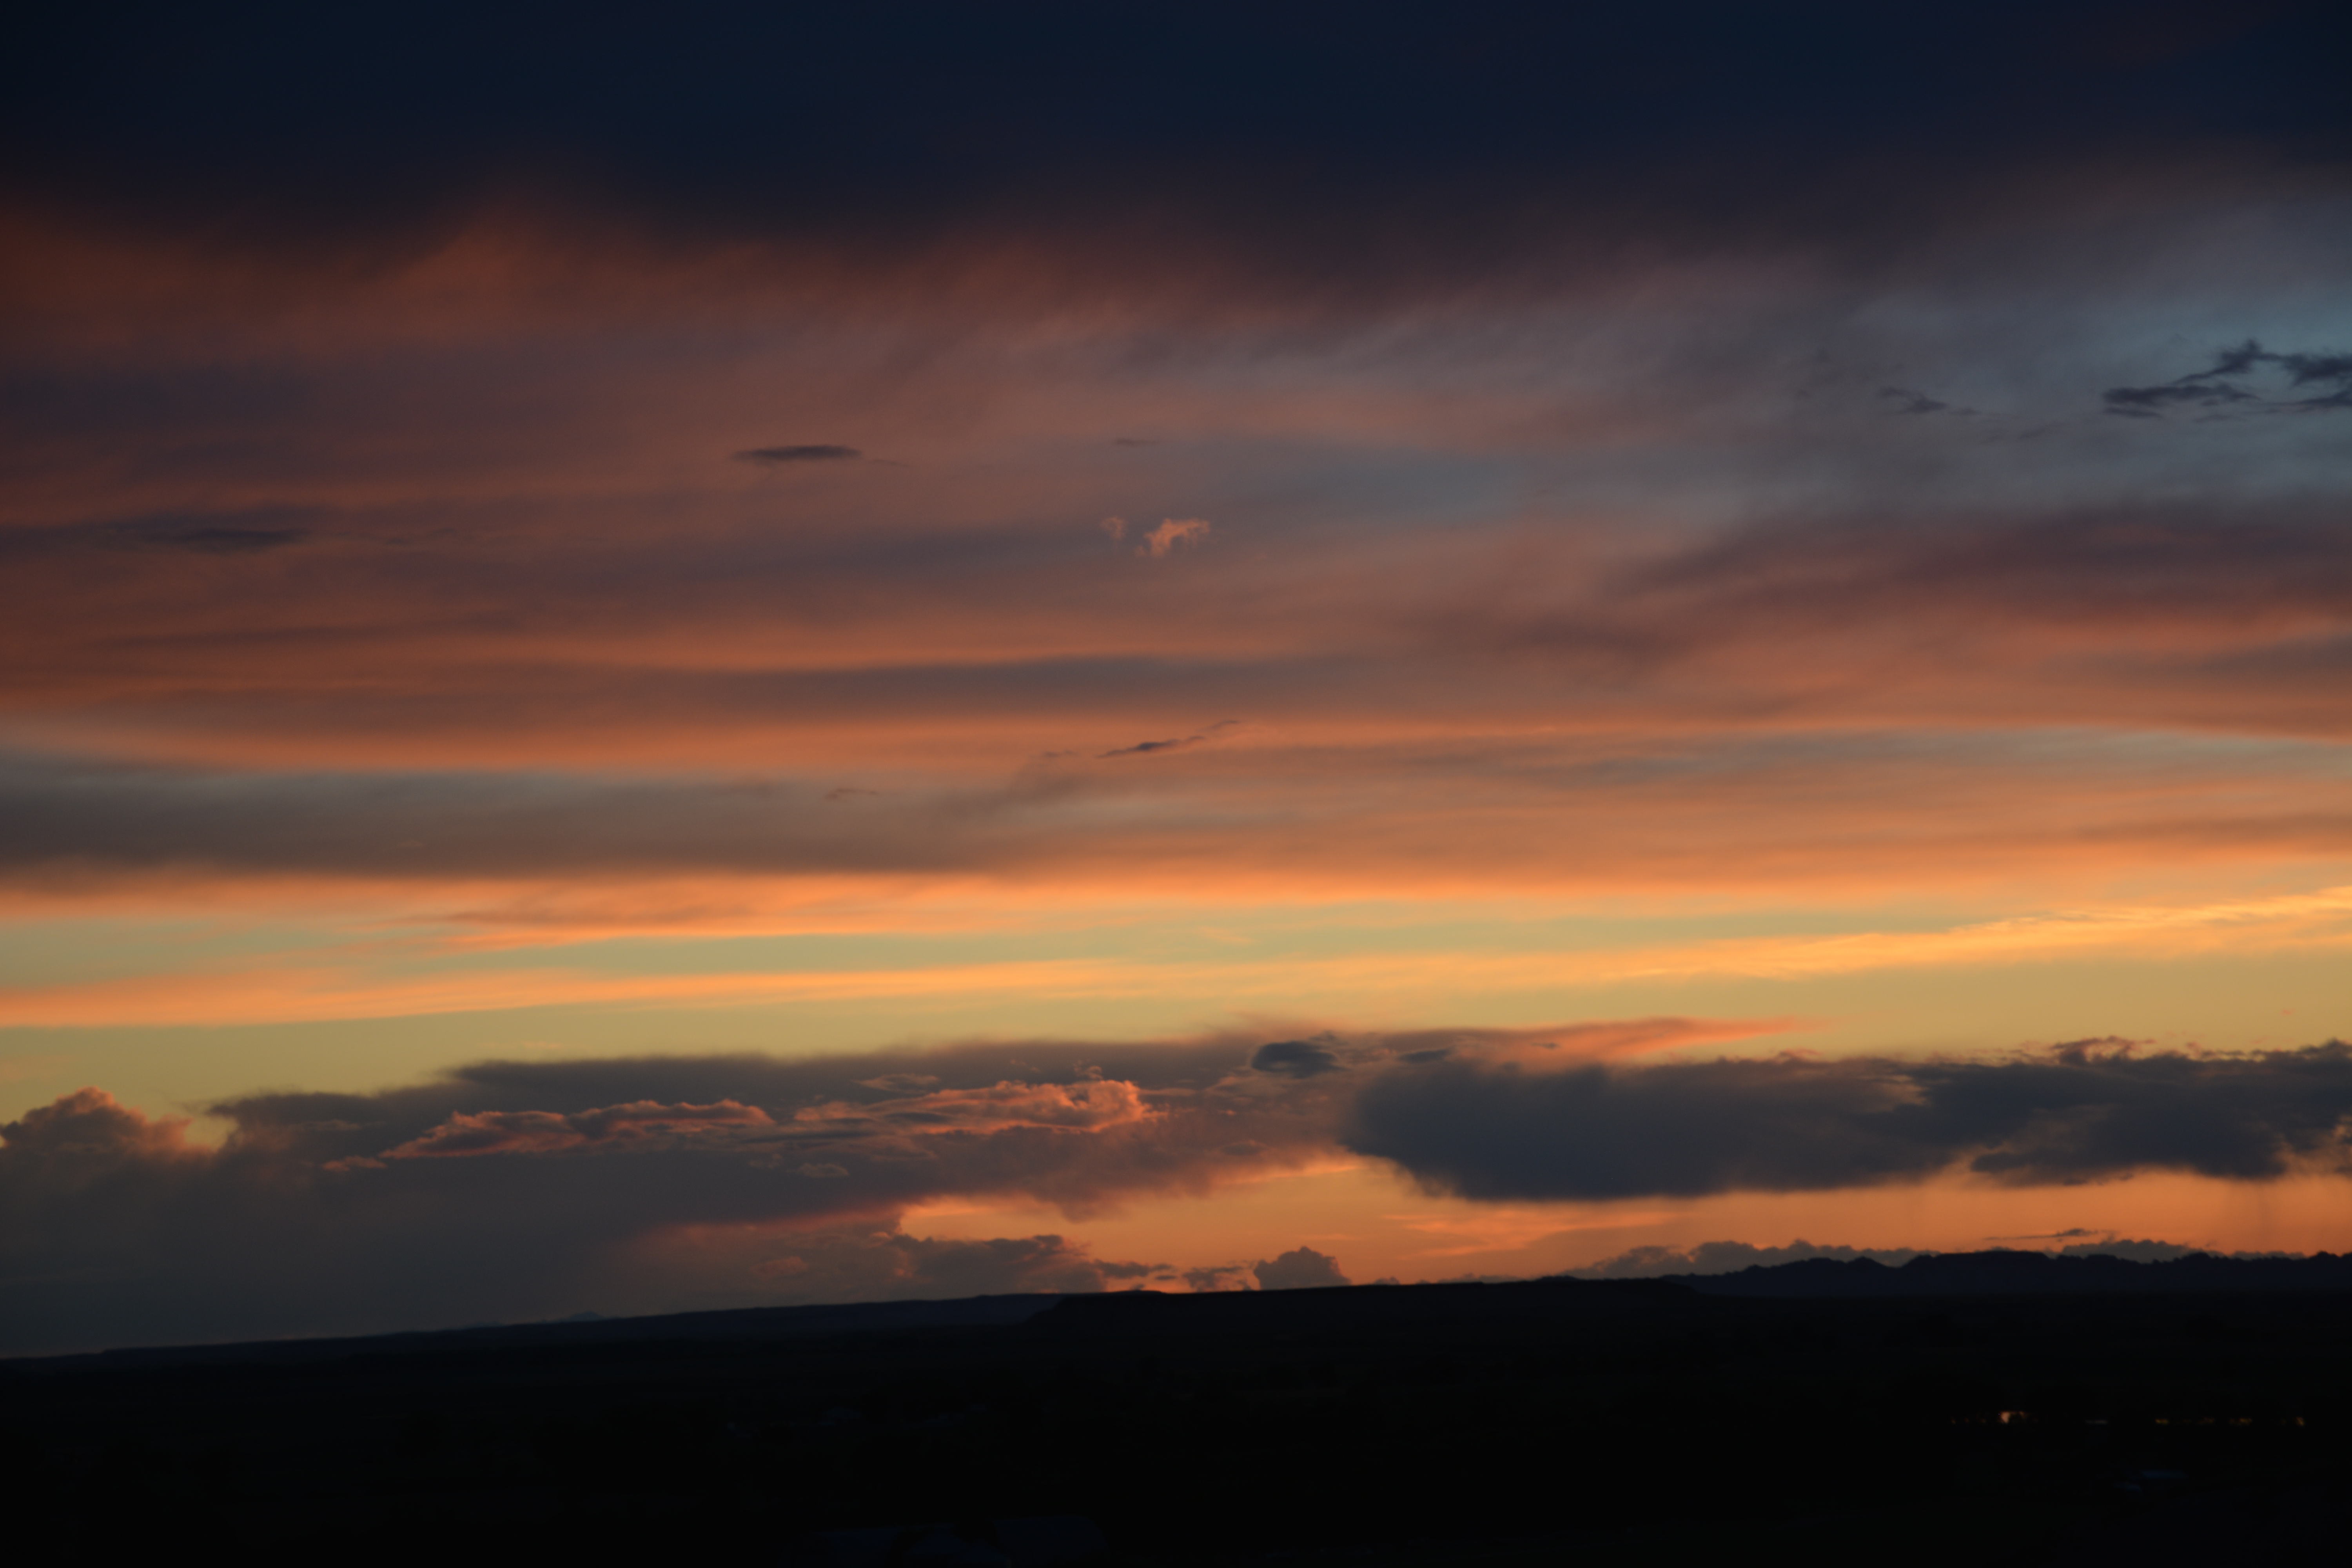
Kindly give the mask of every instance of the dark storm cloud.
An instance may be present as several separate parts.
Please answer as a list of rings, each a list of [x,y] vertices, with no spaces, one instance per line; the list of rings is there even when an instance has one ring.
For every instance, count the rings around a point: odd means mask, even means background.
[[[1543,1074],[1461,1058],[1392,1071],[1367,1084],[1342,1138],[1356,1152],[1391,1160],[1433,1188],[1494,1201],[1827,1190],[1924,1178],[1954,1166],[2016,1185],[2079,1182],[2160,1168],[2242,1180],[2273,1179],[2305,1160],[2341,1170],[2352,1152],[2352,1047],[2330,1045],[2231,1057],[2133,1053],[2126,1047],[2076,1047],[2009,1061],[1908,1062],[1883,1058],[1732,1060],[1618,1068],[1596,1066]]]
[[[446,227],[503,183],[622,207],[675,234],[856,237],[884,246],[929,227],[1021,215],[1176,214],[1301,260],[1352,247],[1366,223],[1468,256],[1535,217],[1587,219],[1595,198],[1712,230],[1903,226],[1868,201],[1795,201],[1771,170],[1876,165],[1881,196],[1906,210],[1969,203],[1987,171],[2019,172],[2115,149],[2224,141],[2307,157],[2339,151],[2340,7],[2174,6],[2174,47],[2117,49],[2149,30],[2144,9],[2111,0],[1981,5],[1961,14],[1846,3],[1770,7],[1687,0],[1654,6],[1083,7],[1051,4],[1008,12],[947,4],[665,16],[665,25],[583,13],[551,31],[532,11],[425,5],[390,13],[269,6],[52,11],[17,39],[5,79],[6,179],[47,202],[281,244],[298,235],[364,261],[363,237]]]
[[[773,466],[816,462],[849,461],[861,458],[864,455],[858,449],[845,446],[819,444],[769,447],[739,451],[732,455],[739,460]]]

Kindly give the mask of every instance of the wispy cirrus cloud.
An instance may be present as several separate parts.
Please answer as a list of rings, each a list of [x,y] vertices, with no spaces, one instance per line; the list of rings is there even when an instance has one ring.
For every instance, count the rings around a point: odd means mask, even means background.
[[[1098,753],[1096,760],[1107,760],[1118,757],[1159,754],[1185,749],[1214,741],[1221,733],[1236,726],[1237,721],[1225,720],[1191,735],[1162,740],[1148,741]]]
[[[2107,413],[2133,417],[2158,418],[2166,409],[2202,408],[2210,418],[2237,404],[2269,412],[2320,412],[2352,408],[2352,352],[2279,352],[2267,350],[2250,338],[2238,347],[2216,352],[2209,368],[2151,385],[2113,387],[2101,394]],[[2266,373],[2284,381],[2286,389],[2271,396],[2255,388]]]
[[[763,447],[745,449],[733,454],[738,460],[770,466],[778,466],[804,463],[854,461],[863,458],[864,454],[856,448],[842,445],[824,444],[804,444]]]
[[[373,943],[287,956],[270,963],[231,963],[89,980],[0,985],[0,1026],[41,1027],[260,1024],[585,1006],[728,1008],[881,998],[945,1009],[1038,994],[1097,998],[1209,994],[1279,1008],[1303,995],[1399,999],[1423,1005],[1467,987],[1489,994],[1739,977],[1776,981],[2091,960],[2175,961],[2227,952],[2325,952],[2352,947],[2352,891],[2182,904],[2107,904],[1934,929],[1612,944],[1570,952],[1433,945],[1331,957],[1284,952],[1263,958],[1043,958],[780,972],[734,968],[688,974],[560,963],[565,945],[624,931],[674,936],[679,931],[763,930],[796,918],[789,902],[712,918],[667,910],[628,918],[593,914],[536,921],[502,942],[421,942],[388,960]],[[1677,1018],[1528,1033],[1513,1050],[1564,1049],[1578,1057],[1627,1055],[1799,1029],[1803,1021],[1784,1016],[1695,1026]],[[1328,1067],[1328,1047],[1300,1039],[1275,1056],[1287,1072]],[[1003,911],[940,912],[943,930],[987,929]],[[1049,903],[1037,910],[1041,928],[1067,921]],[[1452,1035],[1439,1030],[1417,1048],[1442,1052]],[[486,952],[517,956],[485,965]],[[853,924],[834,910],[827,923]]]

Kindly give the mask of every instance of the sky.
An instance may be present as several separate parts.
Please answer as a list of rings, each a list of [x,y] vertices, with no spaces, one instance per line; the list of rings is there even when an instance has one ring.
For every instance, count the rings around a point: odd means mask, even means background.
[[[2352,24],[2333,5],[2066,3],[1932,8],[1855,5],[880,6],[89,8],[40,18],[0,68],[0,1353],[812,1301],[1662,1271],[1845,1248],[1887,1257],[1995,1246],[2344,1250],[2352,1217],[2352,131],[2336,80]]]

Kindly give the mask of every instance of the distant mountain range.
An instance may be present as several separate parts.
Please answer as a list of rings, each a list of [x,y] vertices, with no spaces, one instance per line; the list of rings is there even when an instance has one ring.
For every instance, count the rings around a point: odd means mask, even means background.
[[[2107,1255],[2056,1256],[2032,1251],[1994,1250],[1982,1252],[1921,1255],[1896,1268],[1866,1258],[1844,1260],[1818,1258],[1749,1268],[1730,1274],[1667,1276],[1674,1282],[1707,1295],[1796,1299],[1834,1299],[2076,1294],[2189,1294],[2252,1291],[2352,1290],[2352,1257],[2324,1252],[2306,1258],[2231,1258],[2199,1253],[2162,1261],[2136,1261]]]
[[[1693,1310],[1700,1297],[1796,1300],[1935,1299],[1969,1297],[2352,1292],[2352,1254],[2252,1259],[2198,1254],[2160,1262],[1998,1250],[1917,1257],[1896,1268],[1868,1260],[1809,1259],[1723,1274],[1612,1280],[1559,1278],[1516,1282],[1360,1286],[1186,1295],[1139,1291],[1067,1296],[1049,1294],[753,1309],[478,1327],[375,1336],[136,1349],[0,1362],[0,1369],[21,1374],[103,1366],[128,1369],[176,1365],[276,1364],[501,1351],[579,1354],[633,1344],[729,1344],[926,1331],[1005,1331],[1024,1324],[1040,1333],[1221,1332],[1303,1329],[1320,1322],[1368,1325],[1560,1318],[1621,1320]]]

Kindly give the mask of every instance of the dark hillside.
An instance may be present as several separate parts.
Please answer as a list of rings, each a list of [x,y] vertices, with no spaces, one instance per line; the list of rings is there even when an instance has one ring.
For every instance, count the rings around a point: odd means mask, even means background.
[[[719,1314],[6,1363],[0,1375],[6,1472],[47,1508],[161,1549],[200,1540],[274,1557],[299,1552],[351,1563],[528,1556],[598,1561],[688,1552],[766,1563],[882,1552],[896,1537],[824,1532],[961,1521],[977,1542],[999,1521],[1078,1514],[1100,1525],[1113,1563],[1223,1563],[1328,1551],[1375,1564],[1556,1560],[1672,1561],[1779,1540],[1830,1561],[1859,1560],[1900,1540],[1906,1562],[2211,1561],[2335,1541],[2352,1473],[2352,1295],[2313,1289],[1741,1300],[1663,1281],[1387,1287],[1207,1297],[1083,1296]]]

